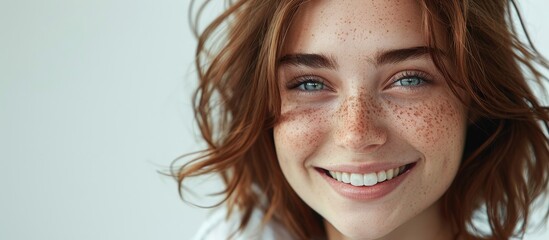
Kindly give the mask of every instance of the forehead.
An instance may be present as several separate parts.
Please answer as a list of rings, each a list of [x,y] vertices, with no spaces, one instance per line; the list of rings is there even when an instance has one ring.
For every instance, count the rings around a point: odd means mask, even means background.
[[[376,51],[382,49],[386,49],[426,45],[422,30],[422,14],[419,4],[414,0],[316,0],[306,2],[301,6],[294,19],[291,26],[283,48],[284,53],[329,51],[343,51],[354,52],[367,50]]]

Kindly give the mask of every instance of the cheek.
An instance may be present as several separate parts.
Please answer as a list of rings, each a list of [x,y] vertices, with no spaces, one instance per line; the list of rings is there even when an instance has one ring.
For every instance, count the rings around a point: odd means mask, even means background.
[[[326,131],[326,126],[329,118],[325,110],[317,109],[294,109],[283,113],[280,118],[280,119],[274,128],[274,137],[276,150],[280,160],[289,159],[304,159],[313,153],[316,148],[320,145]]]
[[[398,113],[395,118],[401,117],[396,123],[407,127],[402,127],[400,135],[404,138],[425,157],[423,172],[421,177],[423,184],[418,184],[412,191],[421,193],[423,198],[427,201],[431,196],[440,196],[449,186],[458,170],[461,160],[465,141],[466,119],[466,111],[459,101],[447,98],[438,98],[420,105],[409,107],[404,110],[398,109]],[[432,179],[438,179],[435,184]]]
[[[393,119],[394,127],[400,130],[394,133],[411,145],[423,155],[424,159],[419,168],[415,184],[405,186],[403,192],[408,193],[401,195],[407,200],[408,209],[413,210],[412,215],[416,215],[438,199],[448,189],[458,170],[464,146],[467,115],[465,109],[459,101],[446,97],[440,97],[408,107],[391,106],[391,115]]]
[[[457,100],[453,101],[446,98],[439,98],[432,101],[426,102],[413,106],[405,108],[392,106],[395,123],[399,125],[400,133],[408,139],[412,139],[416,146],[421,146],[421,148],[431,151],[441,150],[449,148],[461,149],[463,143],[466,121],[466,115],[463,108]]]

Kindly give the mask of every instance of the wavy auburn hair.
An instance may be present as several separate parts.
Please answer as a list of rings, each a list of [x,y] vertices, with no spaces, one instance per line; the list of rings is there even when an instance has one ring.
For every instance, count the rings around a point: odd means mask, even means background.
[[[424,33],[432,46],[446,45],[450,62],[446,62],[438,55],[432,53],[431,57],[458,98],[464,92],[468,101],[460,99],[469,106],[472,122],[468,130],[464,154],[457,176],[441,200],[443,214],[463,239],[508,239],[514,236],[521,237],[526,231],[534,204],[547,191],[549,167],[549,139],[546,133],[549,121],[549,108],[543,106],[532,92],[529,84],[538,84],[540,88],[545,78],[538,69],[549,69],[549,63],[535,50],[526,33],[527,42],[521,41],[511,21],[516,17],[524,30],[515,2],[511,0],[454,0],[450,1],[418,0],[423,12]],[[247,226],[253,209],[259,207],[265,212],[263,221],[279,221],[299,239],[309,239],[325,235],[322,219],[299,198],[286,181],[279,166],[274,148],[272,130],[280,114],[280,102],[277,81],[277,61],[288,29],[303,0],[230,0],[226,10],[203,30],[199,30],[198,24],[202,11],[209,1],[203,3],[195,16],[193,28],[198,39],[196,58],[199,86],[194,95],[195,117],[207,147],[196,158],[180,167],[174,167],[174,173],[179,183],[180,194],[183,198],[182,182],[189,177],[212,173],[219,173],[226,184],[223,193],[230,213],[236,209],[242,212],[241,230]],[[491,231],[487,233],[480,233],[473,221],[479,211],[485,215]],[[266,199],[267,205],[259,203]]]

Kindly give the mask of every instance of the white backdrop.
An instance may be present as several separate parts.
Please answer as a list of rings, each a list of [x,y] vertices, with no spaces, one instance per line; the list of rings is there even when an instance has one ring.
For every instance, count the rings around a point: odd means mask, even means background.
[[[156,172],[167,169],[173,159],[200,147],[191,112],[190,95],[196,83],[192,62],[195,44],[187,23],[188,2],[184,0],[166,0],[162,1],[128,0],[20,0],[16,1],[0,0],[0,239],[163,239],[184,240],[193,235],[208,212],[185,204],[178,198],[175,181]],[[542,0],[522,1],[524,14],[533,38],[541,52],[549,55],[549,29],[546,12],[549,8],[549,2]],[[549,232],[526,236],[526,239],[549,239]]]

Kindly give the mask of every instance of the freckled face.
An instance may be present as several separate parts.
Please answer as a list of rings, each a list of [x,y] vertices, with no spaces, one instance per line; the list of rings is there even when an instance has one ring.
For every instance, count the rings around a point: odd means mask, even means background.
[[[279,63],[279,81],[282,117],[273,130],[277,155],[283,173],[294,190],[310,207],[323,216],[330,236],[368,239],[391,238],[422,222],[439,222],[437,202],[450,185],[457,171],[464,146],[467,112],[450,90],[426,53],[431,51],[423,37],[421,25],[421,11],[415,1],[319,1],[309,2],[302,6],[292,24]],[[337,176],[331,177],[329,172],[359,176],[362,180],[348,184]],[[364,186],[366,179],[372,172],[376,174],[378,183],[372,186]],[[388,181],[389,169],[402,169],[401,174]]]

